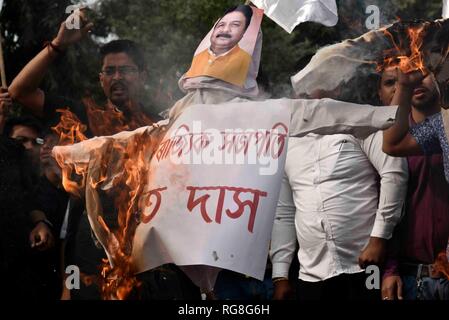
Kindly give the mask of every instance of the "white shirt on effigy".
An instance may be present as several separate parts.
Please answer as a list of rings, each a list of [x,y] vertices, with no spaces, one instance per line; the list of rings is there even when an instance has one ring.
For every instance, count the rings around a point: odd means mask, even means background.
[[[367,244],[370,236],[389,239],[395,226],[400,219],[406,192],[408,173],[405,159],[391,157],[382,152],[382,132],[378,132],[363,140],[357,139],[350,135],[343,134],[324,136],[310,134],[302,138],[290,138],[285,169],[275,220],[271,248],[273,267],[273,277],[287,277],[289,267],[294,255],[297,238],[299,243],[298,255],[300,266],[299,279],[314,282],[327,279],[343,273],[354,273],[362,271],[358,264],[358,257]],[[380,195],[379,193],[378,176],[380,176]]]

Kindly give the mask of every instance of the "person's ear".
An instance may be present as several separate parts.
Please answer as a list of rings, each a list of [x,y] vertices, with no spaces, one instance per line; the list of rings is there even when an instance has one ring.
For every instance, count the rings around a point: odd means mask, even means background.
[[[104,74],[100,72],[99,75],[99,81],[102,88],[104,88]]]

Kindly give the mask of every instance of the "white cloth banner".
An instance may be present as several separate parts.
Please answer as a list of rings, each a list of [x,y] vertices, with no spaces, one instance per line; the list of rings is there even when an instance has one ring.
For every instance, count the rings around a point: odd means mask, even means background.
[[[326,26],[335,26],[338,21],[338,12],[337,5],[335,0],[251,0],[258,8],[264,9],[266,15],[288,32],[291,33],[296,26],[303,22],[310,21],[320,23]]]
[[[442,18],[446,19],[449,18],[449,13],[448,0],[443,0],[443,7]]]
[[[286,99],[259,101],[240,101],[218,104],[193,104],[184,109],[168,127],[166,122],[158,123],[159,127],[144,127],[131,132],[122,132],[113,136],[94,138],[74,145],[54,147],[53,153],[63,168],[72,167],[76,172],[84,171],[85,188],[80,190],[84,197],[91,227],[108,254],[114,260],[114,240],[99,221],[100,215],[106,223],[116,218],[103,208],[101,197],[105,195],[116,195],[122,188],[118,182],[126,169],[133,169],[144,177],[137,185],[143,189],[138,191],[137,206],[130,223],[136,227],[133,239],[132,261],[135,271],[139,273],[171,262],[183,267],[193,281],[204,288],[212,288],[218,268],[229,269],[261,280],[264,276],[276,204],[283,172],[289,135],[302,136],[310,132],[325,134],[347,133],[362,137],[390,126],[394,120],[396,108],[363,106],[328,99],[316,100],[296,100]],[[167,130],[161,142],[155,148],[156,136]],[[140,155],[137,161],[124,150],[132,150]]]
[[[138,271],[144,271],[169,262],[182,266],[189,265],[208,265],[236,271],[262,280],[265,270],[273,221],[285,160],[291,111],[289,104],[261,103],[243,105],[239,103],[213,106],[193,105],[175,121],[159,146],[150,164],[150,170],[153,174],[144,193],[148,193],[152,205],[143,209],[141,222],[136,231],[133,248],[133,260]]]

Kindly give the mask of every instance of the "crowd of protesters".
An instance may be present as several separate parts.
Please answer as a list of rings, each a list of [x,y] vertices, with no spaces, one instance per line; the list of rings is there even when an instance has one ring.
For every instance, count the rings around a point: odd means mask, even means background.
[[[405,75],[395,69],[388,69],[379,74],[378,96],[382,105],[397,105],[406,100],[410,102],[406,111],[407,127],[401,122],[385,134],[378,132],[362,140],[349,135],[320,136],[313,133],[301,138],[290,138],[285,171],[272,234],[272,242],[264,282],[230,271],[221,271],[214,292],[208,292],[208,298],[258,300],[281,299],[317,300],[334,299],[358,300],[431,299],[449,299],[449,280],[441,273],[436,272],[432,266],[438,255],[446,250],[449,237],[449,186],[445,176],[447,144],[428,137],[437,130],[428,123],[438,121],[442,109],[439,90],[433,75]],[[63,52],[83,38],[93,26],[87,22],[81,30],[69,30],[62,24],[58,34],[15,78],[9,87],[0,92],[0,269],[6,277],[6,286],[11,297],[38,299],[101,299],[99,284],[101,261],[107,256],[91,230],[83,201],[65,192],[62,184],[61,171],[50,152],[60,139],[53,128],[61,119],[56,109],[66,105],[86,125],[88,137],[111,134],[152,124],[162,119],[150,108],[139,100],[148,74],[142,48],[131,40],[114,40],[101,48],[102,62],[99,79],[108,103],[100,108],[102,117],[107,118],[113,113],[121,113],[120,122],[108,131],[94,125],[94,115],[85,103],[59,96],[55,93],[42,91],[39,86],[52,62]],[[167,264],[139,275],[140,291],[131,297],[138,299],[201,299],[201,291],[175,264]],[[382,271],[381,288],[372,290],[366,287],[366,275],[364,271],[369,265],[378,265]],[[66,267],[75,264],[80,270],[80,289],[69,288],[65,285]],[[13,101],[23,106],[24,114],[20,117],[9,116]],[[408,131],[408,125],[412,127],[406,142],[398,142]],[[387,155],[384,151],[388,153],[406,155],[402,158]],[[427,154],[420,154],[420,143]]]

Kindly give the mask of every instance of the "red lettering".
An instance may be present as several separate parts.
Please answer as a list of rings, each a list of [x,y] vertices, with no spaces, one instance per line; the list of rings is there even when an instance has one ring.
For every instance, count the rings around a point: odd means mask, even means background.
[[[167,190],[167,187],[162,187],[164,188],[160,188],[153,190],[149,191],[148,193],[144,194],[146,197],[145,203],[145,207],[151,207],[152,204],[151,197],[154,196],[156,197],[156,201],[155,205],[153,209],[149,215],[147,215],[143,212],[142,211],[141,218],[141,222],[145,224],[149,223],[154,217],[157,213],[160,207],[162,198],[161,193],[162,191]]]

